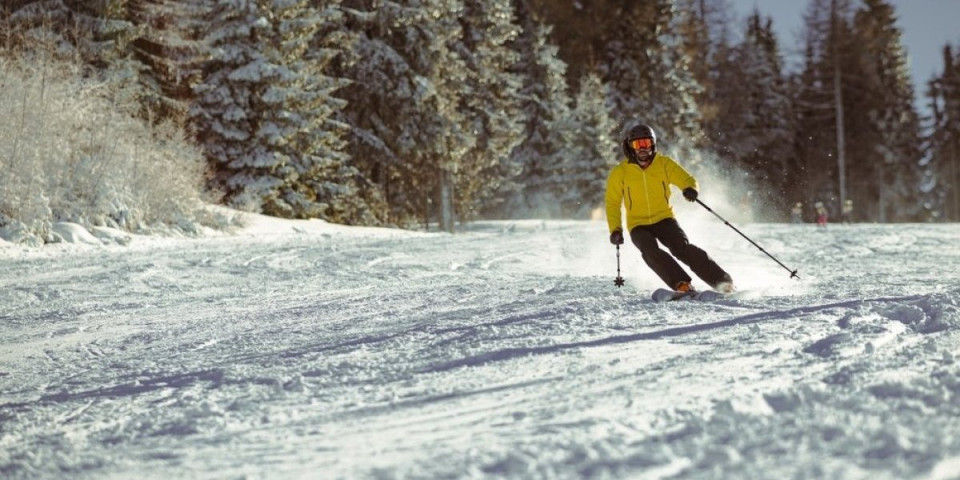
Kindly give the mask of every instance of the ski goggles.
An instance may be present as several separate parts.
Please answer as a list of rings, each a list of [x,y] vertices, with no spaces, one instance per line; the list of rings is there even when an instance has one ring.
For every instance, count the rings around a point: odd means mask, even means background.
[[[644,149],[649,149],[653,147],[654,143],[653,138],[639,138],[631,140],[630,139],[629,146],[635,150]]]

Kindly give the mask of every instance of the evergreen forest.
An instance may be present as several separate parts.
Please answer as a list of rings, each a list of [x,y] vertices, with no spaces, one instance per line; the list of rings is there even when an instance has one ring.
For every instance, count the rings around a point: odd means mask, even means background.
[[[621,158],[620,133],[626,124],[639,119],[658,131],[658,147],[700,177],[706,199],[714,177],[731,186],[722,192],[731,203],[748,207],[760,221],[787,221],[798,202],[805,221],[812,221],[814,203],[823,202],[833,220],[850,203],[850,222],[960,222],[960,45],[944,45],[942,72],[913,86],[895,7],[883,0],[807,0],[801,43],[777,37],[772,20],[756,12],[739,19],[724,0],[7,0],[0,11],[0,57],[35,63],[40,56],[70,58],[83,78],[122,87],[130,114],[193,145],[202,161],[200,181],[223,205],[285,218],[318,218],[337,223],[454,230],[461,221],[515,218],[588,218],[602,203],[606,174]],[[23,151],[15,121],[5,134],[0,167],[12,166]],[[154,169],[177,169],[164,155],[153,155]],[[0,201],[0,226],[19,215]],[[787,66],[784,40],[799,61]],[[917,111],[918,95],[928,112]]]

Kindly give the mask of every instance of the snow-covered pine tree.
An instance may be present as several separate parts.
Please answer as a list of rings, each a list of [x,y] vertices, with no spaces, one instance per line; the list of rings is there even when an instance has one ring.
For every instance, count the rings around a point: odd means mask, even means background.
[[[701,117],[701,122],[704,126],[697,143],[702,147],[713,148],[711,132],[706,126],[715,122],[716,116],[723,114],[717,103],[716,89],[721,89],[727,86],[717,82],[719,67],[722,62],[721,54],[725,50],[729,51],[730,37],[732,33],[733,13],[728,0],[676,0],[677,26],[683,50],[686,56],[690,60],[689,67],[697,84],[701,86],[695,98]]]
[[[139,80],[145,87],[140,99],[147,116],[153,120],[169,120],[182,127],[187,124],[189,107],[194,95],[192,87],[200,78],[204,64],[209,55],[209,50],[202,38],[207,25],[203,21],[213,7],[215,0],[196,0],[188,2],[173,0],[126,0],[125,4],[128,17],[136,27],[137,34],[129,44],[135,58],[147,68],[140,69]]]
[[[595,70],[609,39],[620,35],[616,28],[612,28],[611,19],[622,17],[624,9],[623,4],[632,3],[621,0],[602,0],[580,1],[556,0],[516,0],[517,4],[526,10],[533,12],[546,24],[551,26],[551,40],[558,48],[558,56],[566,65],[566,76],[568,87],[575,90],[578,80],[589,72]]]
[[[345,82],[323,75],[322,67],[327,59],[311,50],[310,42],[322,24],[318,12],[305,0],[228,0],[218,3],[210,18],[213,28],[207,38],[214,52],[205,72],[203,83],[196,87],[198,98],[192,113],[200,141],[214,167],[217,186],[223,189],[230,204],[278,216],[294,218],[323,217],[329,213],[331,196],[344,192],[331,188],[325,189],[328,175],[342,172],[341,165],[346,161],[338,124],[333,121],[345,103],[332,95]]]
[[[690,60],[690,68],[695,78],[701,85],[706,86],[709,79],[710,60],[713,52],[714,45],[711,41],[710,31],[711,27],[708,17],[708,5],[706,0],[676,0],[678,13],[683,18],[678,24],[679,29],[680,43],[686,55]]]
[[[199,73],[200,65],[207,55],[206,45],[198,40],[204,27],[198,23],[216,0],[196,0],[189,2],[170,0],[136,0],[89,2],[57,0],[27,0],[18,2],[0,30],[7,33],[0,41],[13,48],[17,42],[27,51],[39,45],[38,38],[51,34],[59,39],[59,55],[72,50],[64,47],[70,44],[74,55],[93,66],[101,76],[123,85],[141,104],[140,116],[155,123],[169,121],[181,127],[185,125],[188,105],[193,95],[191,87]]]
[[[520,93],[523,78],[514,68],[520,55],[512,46],[520,32],[511,0],[465,0],[461,22],[464,36],[453,46],[466,61],[468,72],[461,98],[461,112],[466,117],[475,138],[460,161],[455,177],[457,215],[462,219],[474,218],[481,209],[502,204],[504,199],[495,195],[506,182],[520,174],[522,167],[510,154],[524,139],[525,112],[522,108]]]
[[[544,170],[549,180],[545,182],[565,217],[587,218],[593,210],[603,207],[606,179],[610,169],[622,156],[617,137],[617,125],[610,116],[607,104],[609,91],[596,72],[584,76],[580,83],[572,115],[561,118],[551,123],[550,128],[554,133],[554,138],[562,144],[563,148],[553,156],[549,164]]]
[[[59,58],[79,61],[91,67],[90,72],[122,89],[117,92],[141,99],[158,94],[159,89],[142,63],[134,59],[132,43],[146,33],[146,28],[132,21],[127,2],[113,1],[86,2],[62,0],[26,0],[12,3],[9,11],[5,2],[0,15],[0,48],[6,47],[32,55],[36,54],[38,48],[45,49]]]
[[[443,215],[438,207],[442,184],[453,185],[443,180],[455,176],[466,153],[477,141],[471,125],[462,110],[463,87],[467,82],[467,67],[461,54],[451,47],[462,38],[463,32],[459,19],[464,9],[461,0],[418,0],[399,2],[388,0],[346,0],[343,4],[349,16],[348,28],[358,33],[352,56],[340,63],[343,76],[354,82],[343,91],[348,103],[344,118],[352,127],[353,140],[350,144],[350,152],[361,172],[379,192],[388,208],[383,221],[398,225],[409,225],[415,220],[424,224]],[[452,229],[452,211],[448,211],[447,226]]]
[[[658,141],[663,149],[683,159],[688,166],[695,165],[697,157],[692,154],[700,134],[700,115],[695,100],[700,88],[689,69],[689,61],[681,45],[682,39],[676,34],[680,17],[676,14],[672,0],[654,0],[646,2],[635,2],[625,7],[611,19],[611,28],[617,32],[603,52],[601,67],[602,78],[611,86],[611,103],[616,121],[622,126],[636,118],[651,125],[658,133]]]
[[[20,47],[28,49],[36,45],[38,41],[47,41],[50,35],[55,35],[60,41],[61,54],[70,49],[85,62],[101,68],[109,67],[111,63],[127,56],[127,46],[136,33],[134,25],[128,19],[125,2],[81,2],[62,0],[18,0],[9,5],[5,1],[0,15],[3,20],[4,34],[0,36],[0,42],[6,43],[8,47]]]
[[[333,60],[334,70],[340,76],[351,80],[350,84],[344,87],[340,94],[348,103],[342,114],[343,121],[349,125],[347,150],[359,172],[357,178],[362,185],[359,194],[367,204],[379,207],[373,210],[377,223],[402,225],[411,217],[424,212],[423,202],[417,203],[401,177],[418,178],[412,175],[403,175],[409,168],[400,161],[403,145],[390,141],[400,135],[397,126],[404,123],[404,116],[410,108],[412,68],[401,53],[402,48],[391,45],[388,35],[395,32],[397,26],[409,24],[411,16],[399,17],[399,8],[384,8],[382,2],[374,0],[343,0],[341,7],[344,13],[344,31],[351,31],[350,47]]]
[[[324,218],[338,223],[372,225],[379,223],[379,211],[383,209],[378,196],[365,192],[366,181],[347,152],[348,148],[345,138],[351,127],[345,122],[344,113],[346,102],[342,97],[343,90],[351,81],[334,75],[335,60],[345,56],[356,40],[356,33],[348,30],[346,19],[340,0],[311,0],[311,5],[315,8],[320,28],[314,35],[306,56],[319,71],[312,76],[320,94],[315,113],[322,113],[320,127],[312,133],[318,135],[313,154],[323,160],[316,174],[309,177],[306,182],[315,193],[323,211]]]
[[[229,203],[259,211],[268,190],[279,188],[282,182],[276,179],[254,189],[253,179],[269,172],[275,164],[273,156],[257,150],[256,128],[259,122],[257,117],[263,108],[258,98],[268,86],[268,82],[258,78],[240,81],[233,76],[234,71],[243,73],[248,65],[269,65],[260,47],[260,38],[266,34],[270,24],[261,17],[257,0],[228,0],[218,4],[206,20],[212,27],[205,39],[214,51],[204,68],[202,82],[194,87],[197,98],[190,114],[199,141],[211,163],[216,187],[223,190]]]
[[[863,6],[855,14],[853,26],[861,67],[858,71],[861,87],[855,105],[861,110],[852,112],[855,117],[864,120],[855,124],[857,136],[852,138],[851,150],[858,152],[858,161],[850,165],[850,177],[871,180],[858,182],[851,190],[853,201],[862,212],[882,223],[890,221],[915,221],[921,219],[923,207],[919,197],[922,170],[920,164],[922,154],[920,136],[919,119],[914,107],[914,93],[907,64],[906,53],[901,42],[901,31],[896,25],[894,8],[885,0],[864,0]]]
[[[557,201],[549,187],[552,178],[546,172],[556,161],[556,157],[566,146],[560,132],[553,131],[554,126],[563,126],[572,123],[571,100],[565,77],[566,65],[558,56],[558,47],[550,42],[550,27],[544,24],[531,12],[523,9],[520,1],[520,17],[523,29],[515,45],[520,55],[516,70],[521,73],[523,84],[519,94],[525,121],[524,141],[511,153],[512,162],[521,167],[521,172],[513,181],[506,183],[508,200],[503,215],[508,216],[513,215],[547,217],[559,214]]]

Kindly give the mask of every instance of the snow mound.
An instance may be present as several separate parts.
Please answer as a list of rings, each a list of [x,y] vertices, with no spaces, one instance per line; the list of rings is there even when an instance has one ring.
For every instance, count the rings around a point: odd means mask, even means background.
[[[91,227],[91,233],[104,244],[109,244],[128,245],[132,240],[132,236],[123,231],[118,229],[107,227]]]
[[[417,232],[392,228],[351,226],[335,224],[319,219],[296,220],[284,219],[254,213],[238,212],[238,223],[242,226],[236,233],[240,235],[254,237],[301,236],[315,236],[328,237],[335,236],[373,238],[406,238],[422,236],[435,235],[422,232]]]
[[[82,226],[78,224],[70,222],[57,222],[52,225],[51,230],[52,243],[57,243],[64,242],[74,244],[102,245],[102,242],[94,236]]]
[[[915,301],[892,305],[879,311],[880,314],[889,319],[899,321],[921,334],[930,334],[960,327],[960,295],[935,294],[924,296]]]

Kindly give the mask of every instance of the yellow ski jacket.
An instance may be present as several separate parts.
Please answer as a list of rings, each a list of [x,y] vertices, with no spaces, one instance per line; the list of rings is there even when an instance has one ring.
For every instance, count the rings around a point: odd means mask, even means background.
[[[645,169],[625,159],[612,169],[608,177],[605,198],[607,220],[610,232],[622,227],[621,218],[621,204],[626,210],[627,232],[640,225],[651,225],[668,218],[675,217],[670,202],[671,184],[682,190],[688,188],[700,189],[694,177],[670,157],[657,153],[650,165]]]

